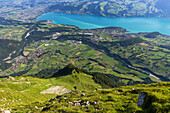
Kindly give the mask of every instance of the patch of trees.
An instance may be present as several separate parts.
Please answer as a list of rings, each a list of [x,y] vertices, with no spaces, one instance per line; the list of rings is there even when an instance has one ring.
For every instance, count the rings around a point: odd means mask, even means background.
[[[22,76],[31,70],[32,69],[28,69],[28,70],[21,71],[16,73],[14,73],[9,76],[11,76],[15,77],[16,76]]]
[[[145,78],[143,82],[130,80],[129,81],[127,84],[128,85],[143,84],[147,84],[156,83],[153,81],[148,77],[146,78]]]
[[[134,44],[143,42],[143,39],[139,38],[129,38],[127,39],[113,42],[99,42],[102,44],[111,44],[109,45],[113,46],[119,45],[124,47],[127,46],[134,45]]]
[[[17,52],[14,54],[17,54],[20,49],[22,45],[21,42],[12,40],[8,40],[0,39],[0,60],[2,60],[8,57],[9,55],[10,54],[14,52],[15,51]]]
[[[148,72],[149,72],[159,78],[163,81],[170,81],[170,79],[167,77],[165,77],[161,75],[155,73],[149,69],[144,67],[140,67],[140,69],[142,69]]]
[[[152,33],[148,33],[148,34],[144,36],[147,38],[155,38],[159,35],[162,35],[158,32],[153,32]]]
[[[3,71],[11,67],[13,65],[10,63],[0,62],[0,69],[4,70]]]
[[[58,69],[48,68],[46,69],[44,69],[37,73],[33,75],[29,75],[31,76],[35,76],[41,78],[49,78],[55,73],[59,70]]]
[[[32,25],[34,23],[25,23],[20,21],[8,19],[6,19],[2,17],[0,17],[0,24],[3,25]]]
[[[48,32],[37,31],[33,31],[33,33],[32,31],[28,37],[27,36],[28,41],[32,41],[32,40],[36,41],[41,40],[48,40],[52,37],[50,36],[51,37],[47,37],[52,34]]]
[[[71,32],[71,31],[75,29],[73,28],[59,27],[48,28],[47,27],[48,31],[38,31],[37,27],[40,27],[38,25],[40,24],[35,24],[29,31],[33,30],[33,32],[31,32],[29,36],[27,38],[28,41],[32,41],[35,40],[33,41],[44,40],[48,40],[53,37],[52,36],[52,35],[57,32]]]
[[[15,23],[19,23],[19,21],[13,20],[8,20],[2,17],[0,17],[0,24],[3,25],[13,25]]]
[[[105,32],[108,32],[106,33],[110,34],[114,31],[119,32],[127,32],[127,30],[123,28],[119,27],[103,27],[105,28],[100,28],[90,29],[90,31],[93,30],[100,33]],[[106,31],[106,30],[107,30],[108,31]]]
[[[159,47],[165,48],[169,50],[170,50],[170,46],[168,45],[160,45]]]
[[[49,32],[55,33],[56,32],[71,32],[71,31],[76,29],[73,28],[61,27],[51,27],[53,28],[49,28]]]
[[[98,61],[94,59],[90,58],[87,59],[95,62],[96,62],[101,66],[106,68],[107,67]]]

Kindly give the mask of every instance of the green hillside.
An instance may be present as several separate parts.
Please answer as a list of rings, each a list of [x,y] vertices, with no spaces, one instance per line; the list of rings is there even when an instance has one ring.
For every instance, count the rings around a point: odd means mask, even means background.
[[[101,89],[102,87],[101,85],[97,83],[93,80],[93,76],[85,74],[86,73],[79,73],[74,70],[73,69],[72,74],[67,75],[58,77],[54,77],[46,79],[42,79],[40,78],[28,76],[26,77],[8,77],[0,78],[0,108],[12,109],[18,106],[30,104],[34,102],[42,102],[47,100],[55,96],[56,95],[60,95],[71,91],[74,90],[74,87],[81,91],[84,90],[90,90]]]
[[[159,5],[158,1],[156,0],[147,0],[149,1],[143,0],[106,0],[108,1],[100,0],[85,0],[81,1],[79,0],[79,2],[71,2],[69,3],[65,2],[59,3],[55,5],[49,6],[49,8],[47,8],[47,11],[58,12],[74,13],[79,14],[88,14],[105,16],[118,17],[140,17],[153,17],[167,16],[163,10],[161,9],[164,7],[160,6],[159,8],[154,4],[158,4]],[[160,0],[159,2],[162,3],[162,1]],[[164,4],[166,4],[165,2]]]
[[[148,113],[152,112],[157,113],[161,112],[162,113],[169,113],[170,107],[170,82],[164,82],[148,84],[140,84],[133,86],[124,86],[113,88],[114,89],[105,86],[107,85],[111,86],[117,84],[117,87],[120,83],[117,81],[113,81],[109,79],[104,75],[98,73],[97,78],[95,77],[95,73],[91,73],[84,70],[79,69],[70,64],[62,69],[58,71],[52,76],[48,78],[38,78],[43,76],[32,77],[30,76],[23,77],[25,76],[15,77],[0,77],[0,111],[6,111],[8,110],[12,112],[73,112],[110,112],[127,113],[131,112],[144,113]],[[142,106],[137,106],[138,96],[140,91],[145,94],[144,103]],[[101,89],[103,88],[109,88],[107,89]]]
[[[52,112],[64,112],[68,113],[73,112],[83,112],[92,112],[90,113],[97,112],[104,112],[125,113],[134,113],[132,112],[139,113],[169,113],[170,109],[170,83],[166,82],[162,82],[160,83],[156,83],[147,85],[125,86],[117,88],[112,89],[98,90],[88,91],[90,90],[82,91],[76,90],[69,93],[67,93],[61,96],[54,97],[45,102],[38,102],[38,101],[34,103],[26,105],[21,105],[17,107],[13,107],[11,111],[16,112],[38,112],[36,113],[43,112],[49,113]],[[145,95],[144,97],[144,101],[143,105],[139,106],[137,106],[138,98],[140,91]]]

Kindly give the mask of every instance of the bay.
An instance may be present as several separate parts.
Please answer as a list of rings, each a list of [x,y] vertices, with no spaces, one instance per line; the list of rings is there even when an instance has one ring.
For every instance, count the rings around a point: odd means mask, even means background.
[[[120,27],[124,28],[133,33],[144,32],[159,32],[163,34],[170,35],[170,19],[168,18],[163,18],[145,17],[105,17],[93,15],[82,15],[74,14],[56,13],[45,13],[35,19],[38,21],[43,20],[52,20],[53,24],[57,24],[72,25],[76,26],[82,29],[90,29],[106,27],[114,26],[115,27]]]

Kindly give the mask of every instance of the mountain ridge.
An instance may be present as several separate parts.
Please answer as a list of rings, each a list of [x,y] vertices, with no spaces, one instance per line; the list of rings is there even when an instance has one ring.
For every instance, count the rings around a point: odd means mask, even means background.
[[[13,19],[17,20],[26,21],[34,20],[36,18],[40,15],[47,12],[62,12],[66,13],[83,14],[88,14],[104,16],[111,17],[135,17],[133,16],[142,17],[170,17],[169,8],[169,4],[168,0],[134,0],[107,0],[109,1],[97,0],[93,1],[93,0],[65,0],[50,0],[46,1],[38,0],[34,1],[28,0],[20,1],[12,0],[10,1],[0,1],[2,5],[0,5],[2,8],[0,11],[1,16],[9,19]]]
[[[85,1],[73,2],[68,3],[66,2],[62,2],[52,6],[51,5],[48,9],[47,7],[47,12],[60,12],[78,14],[88,14],[104,16],[111,17],[165,17],[169,16],[168,9],[163,6],[163,4],[166,4],[168,6],[166,3],[168,1],[164,0],[164,1],[159,0],[155,1],[153,0],[149,1],[141,0],[131,1],[133,0],[128,1],[124,0],[114,1],[110,0],[106,1],[96,0],[95,1],[91,0],[83,0]]]

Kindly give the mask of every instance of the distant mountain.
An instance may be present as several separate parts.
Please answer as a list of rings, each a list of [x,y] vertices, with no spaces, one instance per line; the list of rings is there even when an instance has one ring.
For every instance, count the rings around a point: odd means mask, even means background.
[[[157,8],[162,10],[163,12],[165,17],[170,17],[170,1],[168,0],[158,0],[158,3],[157,1],[155,6],[157,7]]]
[[[45,0],[47,1],[39,0],[3,0],[5,1],[0,1],[0,15],[1,17],[25,21],[26,20],[35,19],[35,18],[43,13],[48,12],[62,12],[67,13],[84,14],[88,14],[104,16],[113,17],[170,17],[170,7],[169,9],[170,4],[168,0],[106,0],[108,1],[102,0]]]
[[[165,16],[163,17],[169,16],[170,8],[169,9],[170,3],[169,4],[168,0],[157,0],[159,1],[153,0],[112,0],[106,0],[108,1],[100,0],[80,0],[76,2],[69,2],[71,3],[63,2],[59,3],[55,5],[51,6],[47,9],[47,11],[64,12],[68,13],[87,14],[99,15],[103,16],[120,17],[160,17]]]
[[[49,7],[47,11],[54,11],[71,13],[86,14],[91,14],[104,16],[121,17],[130,17],[135,16],[150,17],[155,16],[159,17],[164,15],[165,14],[161,10],[156,7],[155,8],[156,1],[154,0],[147,1],[145,0],[113,0],[115,1],[109,0],[106,1],[102,0],[86,0],[84,1],[75,2],[67,3],[65,2],[59,3],[53,6]]]

